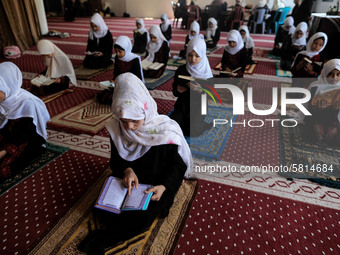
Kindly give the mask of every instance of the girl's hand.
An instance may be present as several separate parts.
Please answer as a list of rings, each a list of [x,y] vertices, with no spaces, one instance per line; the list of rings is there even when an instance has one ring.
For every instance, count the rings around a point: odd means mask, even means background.
[[[159,201],[162,195],[166,189],[164,185],[159,185],[155,186],[145,191],[145,193],[148,193],[153,192],[154,194],[151,198],[151,200],[155,201]]]
[[[310,75],[314,75],[314,73],[313,66],[309,63],[307,63],[304,68]]]
[[[138,178],[135,173],[132,169],[133,168],[128,168],[124,170],[124,175],[125,173],[123,180],[123,185],[128,188],[128,195],[130,195],[132,189],[134,186],[137,190],[139,183]]]
[[[103,53],[102,52],[98,52],[94,54],[93,55],[97,57],[103,56]]]
[[[1,150],[0,153],[0,159],[2,159],[7,155],[7,151],[5,150]]]
[[[185,86],[178,85],[177,87],[177,91],[180,93],[185,93],[183,92],[187,91],[187,87],[183,87]]]
[[[296,65],[296,69],[299,70],[305,67],[305,61],[303,59]]]
[[[199,83],[195,82],[190,82],[189,84],[189,88],[194,91],[200,92],[202,91],[201,89],[201,85]]]
[[[232,70],[228,67],[226,67],[225,70],[227,72],[231,72]]]
[[[55,83],[61,83],[61,79],[60,78],[56,78],[54,82]]]

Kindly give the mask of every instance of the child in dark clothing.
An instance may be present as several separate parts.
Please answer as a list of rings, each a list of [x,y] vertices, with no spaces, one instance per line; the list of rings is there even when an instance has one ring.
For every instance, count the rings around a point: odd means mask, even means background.
[[[134,32],[133,38],[134,36],[134,42],[132,52],[135,53],[144,53],[145,51],[146,46],[149,41],[149,36],[148,32],[145,28],[144,22],[143,19],[137,19],[136,22],[137,29],[136,29],[132,32]]]

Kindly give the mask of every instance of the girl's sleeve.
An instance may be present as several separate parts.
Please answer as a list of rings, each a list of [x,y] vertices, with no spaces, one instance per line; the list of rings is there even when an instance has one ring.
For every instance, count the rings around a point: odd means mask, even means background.
[[[124,176],[124,170],[129,167],[134,168],[132,163],[123,159],[119,154],[111,138],[110,137],[111,148],[110,167],[113,171],[114,176],[118,177],[119,178],[123,178]]]

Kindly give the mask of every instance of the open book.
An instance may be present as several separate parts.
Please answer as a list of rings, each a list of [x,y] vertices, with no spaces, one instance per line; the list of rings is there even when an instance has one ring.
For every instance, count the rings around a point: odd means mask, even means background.
[[[111,176],[107,178],[107,179],[96,202],[95,207],[101,209],[115,213],[119,215],[122,211],[135,210],[147,210],[150,201],[153,194],[152,192],[148,193],[149,194],[143,193],[153,185],[139,184],[138,189],[132,188],[130,195],[129,197],[127,188],[123,186],[122,179]]]
[[[107,81],[103,81],[99,82],[100,87],[107,89],[112,88],[114,88],[115,84],[116,83],[113,83],[108,80]]]
[[[335,89],[337,88],[334,89],[319,95],[315,96],[312,101],[312,105],[317,107],[324,108],[332,106],[336,109],[339,109],[340,105],[340,89]]]
[[[142,68],[145,70],[158,70],[164,65],[163,63],[155,62],[154,63],[149,61],[145,59],[141,62],[142,64]]]
[[[319,65],[317,66],[322,66],[322,62],[314,62],[311,60],[305,57],[304,59],[307,63],[314,64],[312,63]]]
[[[55,80],[53,79],[51,79],[43,75],[39,75],[41,76],[35,78],[31,80],[31,84],[32,84],[38,87],[43,86],[47,86],[53,83],[54,83]]]
[[[201,80],[207,80],[207,79],[196,77],[195,78],[190,76],[182,75],[178,75],[178,78],[190,81]]]
[[[239,67],[231,71],[220,71],[220,73],[225,74],[233,74],[242,68],[243,67]]]
[[[95,51],[93,52],[85,52],[86,55],[92,55],[98,53],[99,53],[99,51]]]

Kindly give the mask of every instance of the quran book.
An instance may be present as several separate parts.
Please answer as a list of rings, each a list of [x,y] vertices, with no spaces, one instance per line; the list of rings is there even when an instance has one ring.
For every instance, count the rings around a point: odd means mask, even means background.
[[[92,55],[100,52],[96,51],[93,51],[95,52],[85,52],[86,55]]]
[[[178,78],[183,79],[190,81],[201,80],[207,80],[207,79],[196,77],[195,78],[190,76],[182,75],[178,75]]]
[[[145,59],[141,62],[142,64],[142,68],[145,70],[158,70],[164,65],[163,63],[155,62],[151,62]]]
[[[336,108],[340,106],[340,89],[334,89],[336,90],[329,91],[319,95],[315,96],[312,101],[312,105],[315,106],[324,105],[321,108],[332,106]]]
[[[43,75],[39,75],[41,76],[35,78],[31,80],[31,84],[32,84],[38,87],[43,86],[47,86],[53,83],[54,83],[55,79],[51,79]]]
[[[113,83],[108,80],[107,81],[103,81],[99,82],[99,86],[106,89],[113,88],[115,87],[115,83]]]
[[[151,185],[143,184],[139,184],[137,190],[134,186],[131,190],[130,196],[128,193],[128,188],[124,187],[122,179],[111,176],[106,179],[104,184],[97,200],[94,207],[104,210],[119,214],[123,211],[136,210],[147,210],[150,201],[153,194],[152,192],[147,194],[144,192],[153,186]]]
[[[237,68],[231,71],[222,71],[219,73],[226,74],[233,74],[242,68],[240,67]]]

